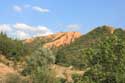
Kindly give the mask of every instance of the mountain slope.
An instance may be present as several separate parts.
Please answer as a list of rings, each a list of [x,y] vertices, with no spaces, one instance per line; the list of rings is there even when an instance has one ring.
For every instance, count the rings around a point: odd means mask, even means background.
[[[57,60],[56,62],[57,64],[68,65],[68,66],[71,65],[78,67],[79,67],[83,66],[82,67],[86,64],[83,64],[84,62],[83,49],[87,48],[92,47],[93,44],[96,44],[101,41],[107,37],[112,36],[115,30],[115,29],[110,26],[100,26],[102,27],[98,27],[90,32],[83,36],[82,36],[72,43],[70,45],[62,47],[57,53],[57,57],[56,61]]]
[[[106,79],[111,75],[110,79],[115,78],[110,74],[114,73],[113,76],[118,76],[116,75],[121,74],[121,78],[116,77],[121,81],[125,70],[124,71],[125,64],[124,63],[125,56],[124,58],[125,50],[125,31],[121,29],[115,29],[110,26],[101,26],[84,35],[82,35],[78,32],[63,32],[46,36],[38,37],[33,38],[24,40],[22,44],[22,41],[13,40],[4,35],[1,34],[1,38],[0,39],[2,44],[0,44],[0,45],[2,49],[0,49],[0,53],[4,53],[5,55],[4,55],[6,59],[1,59],[2,57],[0,59],[1,64],[2,62],[2,66],[0,63],[0,68],[1,72],[0,73],[8,73],[8,71],[16,73],[15,71],[21,75],[22,76],[28,76],[35,71],[36,72],[34,77],[37,78],[35,80],[39,79],[40,83],[43,79],[47,80],[51,79],[55,80],[54,76],[59,77],[64,77],[67,81],[72,81],[77,79],[71,76],[75,74],[81,75],[78,79],[79,82],[80,80],[81,79],[86,81],[79,83],[83,83],[87,81],[83,78],[87,76],[90,80],[92,76],[92,80],[96,83],[94,78],[97,77],[96,81],[104,79],[105,82],[98,82],[101,83],[105,83],[108,81],[106,80],[113,82],[109,79]],[[91,69],[90,70],[90,71],[85,72],[85,75],[83,70],[87,68]],[[9,63],[5,60],[12,61],[12,63]],[[115,69],[120,72],[116,73],[114,71]],[[53,70],[54,74],[50,72],[48,71]],[[7,55],[5,54],[7,54],[12,56],[5,56]],[[38,70],[42,71],[44,71],[40,73]],[[45,49],[47,48],[52,48],[50,49]],[[43,69],[43,64],[45,65]],[[3,65],[4,62],[6,65]],[[15,48],[12,50],[10,49]],[[15,56],[18,55],[19,57]],[[121,72],[122,69],[123,72]],[[12,58],[9,57],[14,57]],[[106,73],[108,72],[109,74]],[[40,76],[43,75],[42,77]],[[40,79],[43,78],[42,80]],[[47,82],[42,82],[45,83]],[[52,74],[52,78],[51,77]],[[100,77],[101,74],[101,78]]]
[[[68,45],[73,42],[73,41],[81,36],[82,35],[78,32],[66,32],[64,33],[59,33],[55,34],[55,36],[53,38],[52,42],[49,42],[44,45],[44,47],[49,48],[56,47],[65,46],[63,45]],[[49,37],[49,36],[48,35],[48,37]]]
[[[24,42],[30,44],[37,43],[38,41],[42,43],[45,48],[57,48],[63,46],[68,45],[73,42],[73,41],[81,36],[81,33],[77,32],[62,32],[58,33],[46,36],[37,37],[35,38],[25,39]]]

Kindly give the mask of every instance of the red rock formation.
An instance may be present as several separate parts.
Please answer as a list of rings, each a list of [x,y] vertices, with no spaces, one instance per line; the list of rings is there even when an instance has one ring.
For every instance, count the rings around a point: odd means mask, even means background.
[[[113,34],[115,30],[112,26],[107,26],[111,34]]]
[[[67,45],[74,41],[76,39],[80,37],[82,35],[78,32],[63,32],[65,33],[61,32],[63,33],[58,33],[54,35],[52,41],[53,39],[53,41],[45,44],[44,47],[48,48],[55,47],[59,47],[65,45]],[[50,35],[47,37],[52,37],[52,35]]]
[[[15,73],[15,70],[12,68],[5,65],[1,63],[0,64],[0,73],[1,75],[5,75],[9,73]]]
[[[47,36],[35,37],[37,38],[47,40],[51,40],[51,42],[48,42],[44,44],[44,47],[49,48],[55,47],[59,47],[65,45],[67,45],[74,41],[76,39],[80,37],[82,35],[78,32],[58,32],[60,33],[52,34]],[[36,39],[34,38],[31,38],[23,40],[25,43],[31,43]]]
[[[27,39],[23,40],[25,43],[32,43],[34,39],[32,38]]]

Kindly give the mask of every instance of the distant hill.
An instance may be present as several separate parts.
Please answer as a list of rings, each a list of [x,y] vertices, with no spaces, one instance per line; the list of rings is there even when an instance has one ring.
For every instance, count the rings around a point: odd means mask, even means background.
[[[125,32],[124,30],[120,29],[116,29],[111,26],[107,26],[105,25],[103,26],[97,27],[91,31],[86,34],[83,35],[78,32],[61,32],[54,34],[53,34],[46,36],[42,36],[29,39],[24,40],[24,42],[31,45],[31,47],[36,47],[35,49],[39,46],[33,46],[37,44],[37,43],[41,43],[41,47],[50,48],[51,48],[51,49],[55,54],[57,59],[56,60],[56,64],[61,64],[67,66],[73,65],[80,66],[85,64],[80,64],[82,60],[83,56],[81,55],[83,55],[82,51],[83,49],[93,47],[93,45],[95,45],[101,41],[102,41],[108,37],[112,36],[113,35],[119,36],[121,38],[125,38],[124,34]],[[69,58],[73,57],[72,58],[72,59]],[[81,56],[81,60],[80,58]]]
[[[81,36],[82,37],[80,37],[75,41],[69,45],[65,46],[60,49],[59,50],[57,53],[57,57],[56,61],[57,60],[56,62],[57,64],[68,65],[80,66],[84,66],[84,64],[79,64],[83,61],[82,59],[84,58],[83,53],[82,49],[83,51],[83,49],[93,47],[93,45],[95,45],[101,41],[105,40],[106,38],[111,36],[114,35],[118,36],[123,37],[125,38],[125,34],[124,36],[125,32],[121,29],[114,29],[113,27],[109,26],[101,26],[99,27],[98,27],[86,34]]]
[[[124,79],[125,78],[122,78],[125,71],[124,69],[125,65],[125,50],[125,32],[122,28],[116,29],[110,26],[99,26],[101,27],[97,27],[88,33],[84,35],[78,32],[61,32],[54,34],[53,34],[46,36],[42,36],[26,39],[22,41],[23,40],[18,40],[10,38],[5,34],[4,33],[0,33],[0,64],[1,68],[0,69],[1,73],[5,74],[7,73],[18,74],[19,79],[23,81],[24,80],[31,83],[35,83],[39,81],[38,83],[41,83],[41,81],[44,83],[64,83],[68,82],[81,83],[85,83],[83,82],[90,83],[88,82],[94,83],[107,83],[107,81],[109,81],[108,83],[112,83],[115,81],[108,78],[114,79],[118,78],[121,82],[114,82],[117,83],[123,83]],[[13,78],[9,78],[9,75],[7,75],[6,79],[12,80],[14,81],[18,81]],[[10,77],[17,77],[17,75],[11,76],[10,74]],[[86,80],[86,77],[90,79],[89,81]],[[115,78],[111,76],[114,72],[113,76],[116,76]],[[26,78],[30,76],[34,76],[31,78]],[[120,74],[121,76],[116,77]],[[31,82],[32,79],[34,82]],[[56,82],[56,81],[60,81],[61,82]],[[14,83],[18,83],[16,82],[11,82]],[[113,71],[118,71],[118,74],[117,72]],[[47,81],[49,82],[44,82]],[[23,83],[25,82],[20,82]]]
[[[46,48],[52,48],[52,47],[60,47],[60,46],[70,45],[72,42],[75,41],[75,39],[79,38],[81,35],[79,32],[65,32],[65,33],[58,33],[54,35],[49,35],[48,37],[52,37],[53,40],[52,41],[45,44],[44,47],[46,47]],[[53,37],[52,36],[53,36]]]
[[[27,39],[23,40],[25,43],[31,44],[35,43],[39,41],[42,43],[43,43],[43,47],[48,48],[57,48],[62,46],[69,45],[74,41],[75,41],[75,39],[79,38],[81,35],[81,33],[77,32],[58,32],[60,33],[52,34],[47,36],[43,36],[32,38]]]

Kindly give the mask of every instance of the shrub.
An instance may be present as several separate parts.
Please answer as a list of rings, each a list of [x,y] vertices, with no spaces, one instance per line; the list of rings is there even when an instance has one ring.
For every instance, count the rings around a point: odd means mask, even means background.
[[[125,81],[125,50],[124,52],[125,48],[125,41],[122,40],[115,36],[111,36],[113,37],[110,37],[106,39],[103,40],[105,41],[100,41],[100,43],[99,43],[93,48],[93,52],[91,54],[87,53],[89,54],[87,58],[86,58],[88,61],[88,63],[85,63],[88,64],[89,67],[90,65],[91,70],[84,75],[88,77],[88,78],[94,82],[99,83],[124,83]]]
[[[7,74],[5,79],[5,83],[29,83],[28,80],[23,79],[20,75],[14,74]]]

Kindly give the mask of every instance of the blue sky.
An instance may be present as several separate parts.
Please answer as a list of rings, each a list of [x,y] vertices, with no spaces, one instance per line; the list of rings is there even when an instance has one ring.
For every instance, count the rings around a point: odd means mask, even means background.
[[[0,29],[1,31],[5,31],[11,36],[16,36],[14,35],[20,36],[21,33],[23,39],[23,36],[28,37],[36,35],[54,33],[62,31],[78,31],[84,34],[85,33],[98,26],[105,25],[110,25],[118,28],[121,27],[124,29],[125,25],[125,10],[124,12],[125,6],[125,0],[1,0],[0,5]],[[30,32],[26,31],[26,30],[30,30],[28,31]],[[31,32],[29,31],[33,31],[34,32]]]

